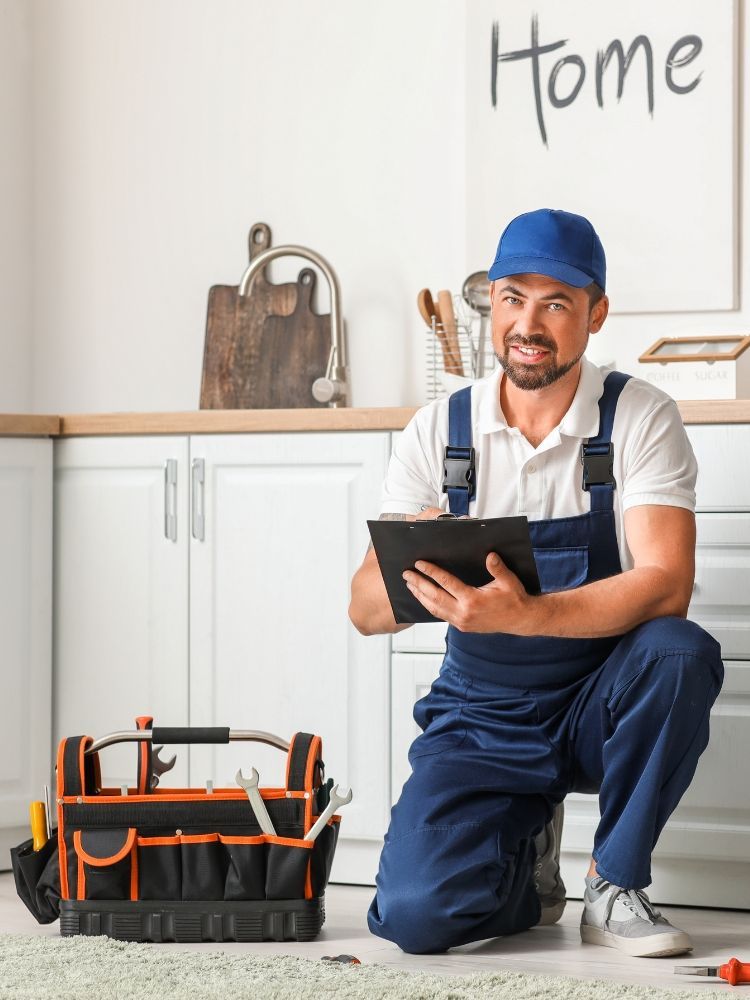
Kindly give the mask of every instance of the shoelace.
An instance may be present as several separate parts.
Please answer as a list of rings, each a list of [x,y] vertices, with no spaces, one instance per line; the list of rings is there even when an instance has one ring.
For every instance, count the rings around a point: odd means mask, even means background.
[[[605,923],[610,920],[611,913],[617,899],[621,898],[624,905],[635,913],[640,918],[646,920],[653,925],[661,914],[651,903],[643,890],[635,889],[626,889],[610,884],[610,891],[605,914]]]

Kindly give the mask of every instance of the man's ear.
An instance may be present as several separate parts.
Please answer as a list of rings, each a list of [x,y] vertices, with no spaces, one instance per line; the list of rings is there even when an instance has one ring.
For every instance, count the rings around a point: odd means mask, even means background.
[[[591,311],[589,322],[589,332],[593,334],[597,333],[603,325],[608,315],[609,301],[607,296],[603,295],[595,305]]]

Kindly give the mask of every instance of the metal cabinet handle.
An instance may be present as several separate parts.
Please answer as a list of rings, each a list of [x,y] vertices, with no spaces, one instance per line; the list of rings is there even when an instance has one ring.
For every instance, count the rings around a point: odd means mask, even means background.
[[[194,458],[192,464],[192,537],[199,541],[205,541],[205,509],[204,504],[205,460],[201,458]]]
[[[165,537],[171,541],[177,541],[177,460],[168,458],[165,462],[164,473],[164,529]]]

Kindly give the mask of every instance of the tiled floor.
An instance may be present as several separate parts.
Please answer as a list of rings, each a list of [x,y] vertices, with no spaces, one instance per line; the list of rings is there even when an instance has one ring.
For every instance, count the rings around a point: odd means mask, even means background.
[[[659,959],[633,959],[613,949],[581,944],[578,928],[582,903],[570,900],[560,923],[509,938],[489,940],[453,950],[444,956],[416,956],[403,954],[398,948],[368,933],[365,914],[374,890],[365,887],[331,885],[326,898],[327,921],[317,941],[303,944],[288,943],[172,945],[153,945],[173,949],[203,949],[246,950],[258,954],[293,954],[319,960],[324,955],[346,953],[355,955],[364,963],[375,963],[408,970],[422,970],[455,975],[506,970],[586,978],[603,978],[626,982],[697,989],[732,989],[721,981],[674,976],[674,964],[720,964],[734,955],[750,962],[750,912],[662,907],[665,916],[692,935],[695,946],[693,955]],[[17,897],[11,873],[0,874],[0,932],[28,933],[57,936],[58,924],[39,926]]]

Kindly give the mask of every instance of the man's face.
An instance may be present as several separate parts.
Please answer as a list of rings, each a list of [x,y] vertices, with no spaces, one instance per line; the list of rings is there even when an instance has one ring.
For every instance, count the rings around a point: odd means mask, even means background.
[[[608,302],[605,295],[591,310],[588,292],[540,274],[521,274],[496,279],[491,286],[493,344],[496,355],[508,378],[518,388],[529,390],[541,389],[554,383],[577,365],[585,350],[590,332],[597,332],[607,315]]]

